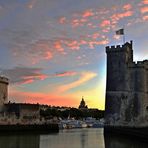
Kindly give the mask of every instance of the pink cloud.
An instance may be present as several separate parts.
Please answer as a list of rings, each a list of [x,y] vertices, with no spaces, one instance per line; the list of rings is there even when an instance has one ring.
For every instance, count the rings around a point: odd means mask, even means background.
[[[74,21],[73,19],[71,23],[73,28],[74,27],[82,26],[82,22],[81,24],[80,21],[78,19],[74,19]]]
[[[91,11],[93,10],[87,10],[83,12],[82,17],[84,17],[84,18],[93,16],[95,14]]]
[[[58,77],[73,76],[77,74],[77,72],[71,71],[65,71],[67,72],[56,73],[55,76]]]
[[[77,107],[79,103],[79,100],[75,98],[77,98],[77,96],[69,95],[63,95],[55,93],[50,93],[46,94],[37,92],[29,92],[19,91],[15,88],[10,88],[9,94],[10,98],[13,98],[9,101],[23,103],[36,103],[52,105],[59,106],[64,106]]]
[[[143,20],[146,21],[148,20],[148,15],[144,16],[143,15]]]
[[[88,20],[86,18],[82,18],[78,19],[75,18],[71,20],[71,23],[72,27],[76,27],[83,26]]]
[[[100,34],[98,33],[94,33],[94,35],[93,33],[91,37],[94,39],[96,39],[100,37]]]
[[[110,26],[111,24],[110,20],[103,20],[100,25],[102,27]]]
[[[65,50],[71,51],[70,50],[78,51],[80,48],[80,47],[85,45],[86,46],[92,47],[92,43],[94,45],[98,45],[105,44],[105,42],[103,41],[96,41],[96,39],[98,40],[102,38],[100,35],[100,33],[96,33],[95,31],[95,33],[88,35],[79,36],[76,38],[69,38],[61,37],[52,39],[42,40],[38,40],[35,42],[31,44],[27,45],[25,45],[21,51],[19,48],[13,49],[12,53],[15,58],[15,61],[17,58],[21,58],[22,60],[22,57],[26,59],[29,63],[36,64],[41,61],[52,60],[56,54],[60,54],[65,55],[69,53]],[[109,28],[105,28],[106,30]],[[27,49],[29,50],[24,50]]]
[[[56,41],[55,43],[54,41],[54,47],[57,51],[62,52],[64,52],[64,48],[62,47],[62,43],[60,41]]]
[[[73,50],[79,50],[80,48],[79,42],[75,40],[71,40],[73,41],[65,41],[66,46]]]
[[[59,36],[61,37],[48,37],[50,38],[40,40],[40,39],[36,40],[34,43],[28,44],[29,45],[22,48],[27,49],[29,50],[24,54],[20,52],[19,46],[17,50],[18,51],[13,53],[15,57],[19,57],[21,55],[25,55],[28,61],[32,60],[31,63],[36,64],[39,62],[45,60],[43,61],[52,60],[55,56],[57,54],[66,54],[70,53],[71,50],[75,51],[79,51],[80,50],[82,46],[90,48],[95,48],[96,45],[103,45],[108,44],[109,40],[105,38],[102,41],[102,35],[103,35],[107,36],[110,31],[115,29],[118,25],[120,20],[134,15],[135,13],[134,9],[131,8],[135,5],[125,3],[127,4],[125,4],[121,6],[112,6],[108,9],[104,8],[101,8],[87,9],[81,12],[75,13],[68,17],[64,16],[58,19],[58,24],[55,25],[60,25],[61,28],[62,26],[64,31],[66,25],[66,27],[70,28],[70,31],[63,34],[60,31]],[[132,17],[134,18],[129,18],[124,21],[127,21],[127,26],[132,25],[136,22],[136,17]],[[147,7],[142,6],[144,7],[140,9],[143,13],[147,12]],[[147,20],[147,16],[143,16],[142,15],[141,20]],[[143,0],[144,3],[147,3],[147,0]],[[97,29],[99,33],[94,33]],[[139,7],[138,5],[137,11],[139,11]],[[17,52],[20,53],[22,54],[17,54]]]
[[[109,10],[105,8],[100,9],[100,8],[96,10],[96,14],[99,15],[97,14],[105,15],[111,12],[109,11],[111,10]],[[98,20],[98,17],[97,18]]]
[[[143,0],[143,4],[148,4],[148,0]]]
[[[148,7],[142,7],[141,9],[141,13],[147,13],[148,11]]]
[[[22,81],[17,84],[29,84],[34,82],[35,81],[39,80],[43,80],[47,78],[48,76],[44,74],[36,73],[36,75],[30,76],[25,76],[21,77]]]
[[[87,41],[83,40],[81,40],[79,41],[81,45],[86,45],[87,43]]]
[[[66,22],[66,17],[61,17],[59,20],[59,21],[61,24],[65,24]]]
[[[105,28],[107,29],[103,29],[102,32],[106,33],[110,31],[110,28]]]
[[[13,84],[27,84],[35,82],[33,81],[43,80],[47,78],[49,76],[47,75],[42,73],[42,69],[40,68],[36,68],[20,67],[16,67],[12,69],[5,69],[1,71],[2,74],[6,76],[10,79],[10,83]]]
[[[133,11],[128,11],[121,13],[114,14],[110,17],[114,20],[118,20],[123,18],[132,16],[133,15]]]
[[[45,59],[49,60],[50,59],[53,57],[52,53],[49,51],[47,51],[45,57]]]
[[[53,54],[51,50],[50,44],[51,43],[47,41],[49,40],[39,40],[35,42],[36,43],[31,44],[29,48],[30,48],[29,51],[30,49],[30,53],[28,52],[30,54],[29,56],[30,58],[31,56],[32,64],[35,64],[42,60],[49,60],[53,58]]]
[[[123,9],[127,11],[131,9],[132,7],[132,5],[131,4],[127,4],[123,6]]]
[[[92,49],[95,48],[96,45],[104,45],[108,44],[109,40],[108,42],[108,39],[100,41],[89,41],[89,43],[88,43],[90,48]]]
[[[47,78],[47,75],[44,74],[36,73],[36,76],[24,76],[23,79],[25,80],[30,79],[34,79],[43,80]]]
[[[79,20],[81,21],[79,22],[86,23],[88,20],[84,18],[83,18]]]

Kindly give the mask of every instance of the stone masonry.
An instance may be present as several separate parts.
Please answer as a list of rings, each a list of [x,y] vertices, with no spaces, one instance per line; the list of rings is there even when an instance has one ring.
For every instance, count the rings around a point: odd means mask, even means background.
[[[137,62],[137,63],[133,61],[133,53],[132,40],[129,44],[128,42],[121,46],[120,45],[114,46],[109,47],[109,46],[106,47],[107,59],[107,72],[106,93],[105,113],[105,117],[106,123],[107,125],[122,126],[148,126],[148,60],[140,61]]]
[[[5,102],[6,104],[8,101],[8,88],[9,80],[7,78],[3,77],[0,76],[0,112],[3,108]]]

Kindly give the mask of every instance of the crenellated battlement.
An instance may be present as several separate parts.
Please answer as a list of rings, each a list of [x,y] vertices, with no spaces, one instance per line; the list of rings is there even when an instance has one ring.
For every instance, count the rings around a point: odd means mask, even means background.
[[[119,126],[123,127],[128,125],[130,127],[132,122],[135,128],[136,127],[143,126],[144,124],[148,126],[147,118],[148,112],[148,63],[148,59],[146,59],[142,61],[133,61],[133,55],[132,40],[129,44],[128,42],[121,46],[120,45],[114,46],[106,47],[107,61],[107,71],[106,92],[105,117],[105,121],[107,125]]]
[[[1,76],[0,77],[0,83],[10,84],[9,83],[9,79],[5,77]]]
[[[128,67],[131,68],[141,68],[148,69],[148,60],[143,60],[145,61],[139,61],[131,63]]]
[[[144,60],[143,63],[148,66],[148,60]]]
[[[123,50],[127,49],[127,47],[131,49],[132,49],[132,41],[129,42],[131,43],[127,42],[123,45],[109,46],[106,47],[106,52],[116,52],[125,51]],[[125,49],[125,47],[126,47],[126,48]]]

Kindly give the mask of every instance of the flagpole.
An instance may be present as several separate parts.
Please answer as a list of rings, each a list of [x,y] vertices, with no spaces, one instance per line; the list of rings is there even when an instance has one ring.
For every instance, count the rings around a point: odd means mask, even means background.
[[[125,30],[123,26],[123,46],[125,43]]]
[[[125,43],[125,39],[124,28],[120,29],[116,31],[116,35],[122,35],[123,37],[123,46]]]
[[[123,34],[123,44],[125,44],[125,34]]]

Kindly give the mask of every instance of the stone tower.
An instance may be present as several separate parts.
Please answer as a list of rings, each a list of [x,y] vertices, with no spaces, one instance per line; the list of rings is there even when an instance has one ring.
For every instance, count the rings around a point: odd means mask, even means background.
[[[147,60],[135,63],[134,61],[133,63],[133,57],[132,40],[129,44],[128,42],[121,46],[120,45],[108,47],[106,47],[107,59],[107,78],[106,91],[106,95],[105,114],[106,124],[113,125],[124,125],[135,123],[133,124],[138,123],[141,119],[145,119],[148,114],[148,94],[147,96],[148,90],[148,62]]]
[[[8,101],[8,88],[9,80],[7,78],[3,77],[0,76],[0,112],[2,110],[4,103],[7,103]]]

